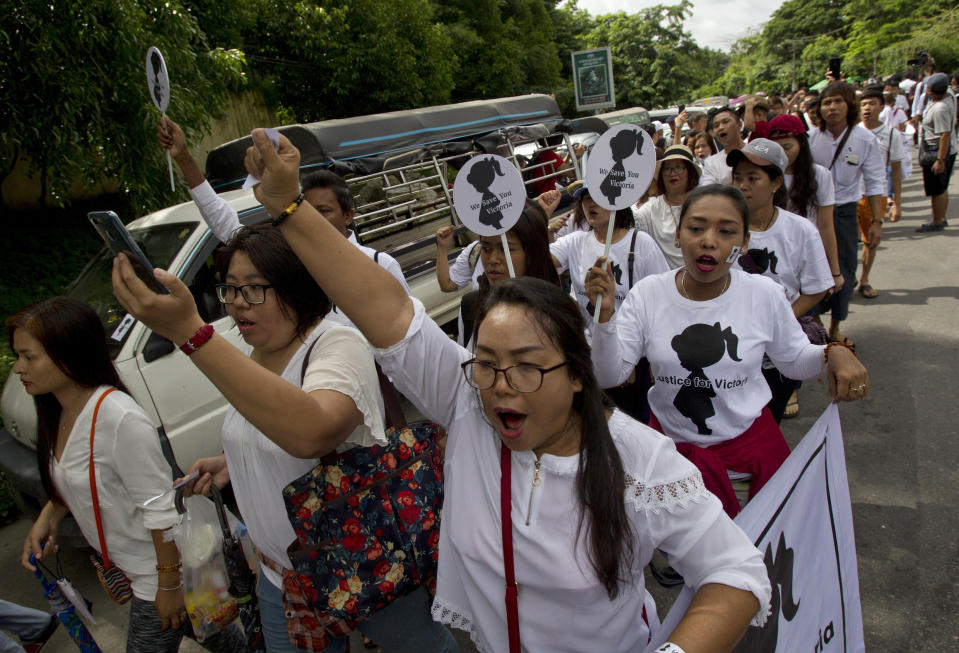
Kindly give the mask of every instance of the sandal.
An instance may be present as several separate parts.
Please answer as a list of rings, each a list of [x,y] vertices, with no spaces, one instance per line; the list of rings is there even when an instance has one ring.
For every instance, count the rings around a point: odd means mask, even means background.
[[[798,394],[795,391],[790,397],[785,408],[783,416],[785,418],[794,418],[798,416],[799,412]]]
[[[879,293],[869,284],[859,285],[859,292],[861,296],[867,299],[874,299],[878,297]]]

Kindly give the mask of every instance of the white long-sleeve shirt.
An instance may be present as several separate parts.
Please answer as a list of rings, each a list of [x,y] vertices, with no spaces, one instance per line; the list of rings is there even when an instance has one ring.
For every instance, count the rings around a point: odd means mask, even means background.
[[[758,551],[722,510],[718,500],[704,488],[700,473],[660,434],[615,410],[608,422],[611,436],[623,462],[627,481],[625,502],[635,554],[617,599],[611,600],[593,572],[578,528],[579,514],[576,484],[579,455],[564,457],[546,454],[539,457],[539,486],[531,483],[537,458],[531,450],[511,453],[511,512],[516,580],[520,588],[518,612],[524,650],[569,653],[587,651],[622,653],[644,649],[649,631],[641,615],[648,596],[642,571],[656,547],[668,553],[672,564],[693,588],[716,582],[754,593],[761,607],[754,618],[754,625],[763,625],[770,594],[768,576]],[[376,358],[402,393],[411,398],[423,414],[449,431],[444,465],[445,493],[439,545],[437,592],[431,611],[435,620],[468,631],[481,652],[508,651],[501,533],[500,482],[500,438],[485,417],[477,392],[467,384],[459,366],[472,354],[449,339],[427,315],[421,303],[414,298],[414,316],[404,339],[390,348],[376,351]]]
[[[228,242],[236,230],[240,228],[241,224],[236,211],[228,202],[215,192],[209,182],[205,180],[201,184],[189,190],[191,196],[198,208],[202,216],[216,237],[222,242]],[[410,291],[399,263],[390,255],[359,244],[353,231],[349,230],[348,240],[370,258],[374,260],[385,269],[401,283],[409,295]]]
[[[874,134],[859,124],[848,127],[837,138],[827,129],[810,135],[810,148],[815,162],[831,171],[835,188],[835,202],[837,206],[859,201],[864,196],[860,188],[860,179],[864,182],[865,196],[884,196],[886,191],[885,159]],[[849,136],[831,168],[830,166],[837,148],[843,137],[849,129]]]

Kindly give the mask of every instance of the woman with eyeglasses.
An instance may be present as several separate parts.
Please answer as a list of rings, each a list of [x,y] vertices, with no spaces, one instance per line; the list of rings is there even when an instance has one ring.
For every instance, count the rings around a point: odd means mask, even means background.
[[[468,351],[449,339],[427,316],[421,302],[406,295],[398,283],[356,249],[345,245],[309,204],[290,205],[297,194],[298,151],[281,135],[278,151],[258,129],[245,165],[263,180],[255,192],[272,216],[280,217],[280,230],[317,281],[375,346],[377,359],[402,392],[413,399],[426,415],[450,430],[445,456],[445,491],[437,592],[432,608],[434,619],[467,630],[482,651],[632,651],[644,648],[657,623],[642,571],[657,546],[674,554],[673,564],[698,588],[692,605],[663,650],[697,653],[730,651],[750,623],[764,624],[771,590],[761,555],[703,487],[700,474],[676,452],[669,440],[607,406],[594,376],[580,308],[562,290],[542,280],[523,278],[499,283],[477,313],[475,351]],[[172,309],[187,288],[162,274],[173,295],[156,296],[136,278],[127,260],[120,261],[116,277],[122,300],[149,324],[164,320],[164,330],[176,339],[189,336],[198,326]],[[504,600],[504,587],[519,588],[514,610]]]
[[[167,309],[157,314],[149,310],[158,297],[132,298],[129,280],[120,279],[128,261],[114,262],[114,286],[118,299],[133,312],[153,316],[143,320],[157,332],[174,340],[224,395],[231,405],[223,424],[223,454],[196,461],[190,469],[201,472],[191,491],[208,492],[211,482],[220,487],[231,481],[238,506],[262,562],[257,591],[268,651],[297,651],[290,639],[282,598],[283,574],[288,567],[287,547],[297,538],[287,516],[282,491],[286,485],[313,469],[324,455],[352,447],[385,444],[384,411],[375,365],[366,340],[354,329],[325,320],[332,303],[275,228],[266,224],[240,228],[216,254],[217,269],[225,282],[216,286],[217,295],[235,322],[245,343],[241,351],[219,336],[199,316],[189,291],[174,277],[159,270],[158,279],[173,291]],[[457,651],[449,631],[430,620],[428,594],[423,588],[382,609],[361,625],[360,630],[374,639],[385,651]],[[332,639],[325,651],[345,651],[347,638]],[[359,253],[344,237],[335,238]]]
[[[659,247],[670,269],[682,268],[683,262],[682,254],[676,241],[676,235],[679,213],[688,193],[697,186],[701,174],[692,151],[685,145],[674,145],[666,149],[663,158],[656,163],[655,180],[663,193],[651,198],[639,208],[633,210],[637,228],[650,235]]]

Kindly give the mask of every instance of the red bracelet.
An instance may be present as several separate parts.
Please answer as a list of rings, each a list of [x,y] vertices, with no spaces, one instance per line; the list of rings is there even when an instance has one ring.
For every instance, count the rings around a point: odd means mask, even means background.
[[[211,339],[214,333],[214,327],[210,324],[205,324],[197,330],[193,336],[180,346],[180,350],[189,356],[196,352],[202,346]]]
[[[836,346],[845,348],[852,353],[854,357],[856,356],[855,352],[851,346],[843,342],[829,342],[825,347],[823,351],[823,366],[828,365],[829,349]]]

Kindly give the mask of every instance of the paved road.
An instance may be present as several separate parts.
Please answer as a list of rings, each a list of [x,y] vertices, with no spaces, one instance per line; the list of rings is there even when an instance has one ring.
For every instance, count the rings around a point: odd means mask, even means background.
[[[859,355],[871,372],[873,387],[869,401],[841,407],[854,516],[867,650],[881,652],[923,649],[934,653],[953,653],[959,649],[959,513],[956,506],[959,483],[959,417],[955,397],[959,382],[959,287],[959,173],[953,178],[949,216],[954,226],[936,235],[917,234],[913,230],[929,216],[929,203],[922,195],[921,177],[915,176],[905,183],[903,221],[886,226],[871,284],[881,292],[876,300],[864,300],[857,293],[845,331],[857,344]],[[122,651],[128,610],[106,600],[81,552],[66,553],[66,569],[83,593],[94,600],[99,624],[92,629],[105,652]],[[0,597],[41,608],[45,602],[34,579],[18,567],[19,550],[30,523],[25,518],[0,530]],[[788,441],[794,446],[827,404],[825,388],[812,381],[801,390],[801,417],[783,423]],[[61,629],[44,650],[48,653],[68,653],[76,650]],[[655,591],[663,615],[675,593]],[[465,637],[458,637],[465,652],[474,650]],[[185,643],[180,651],[201,651],[194,643]]]

